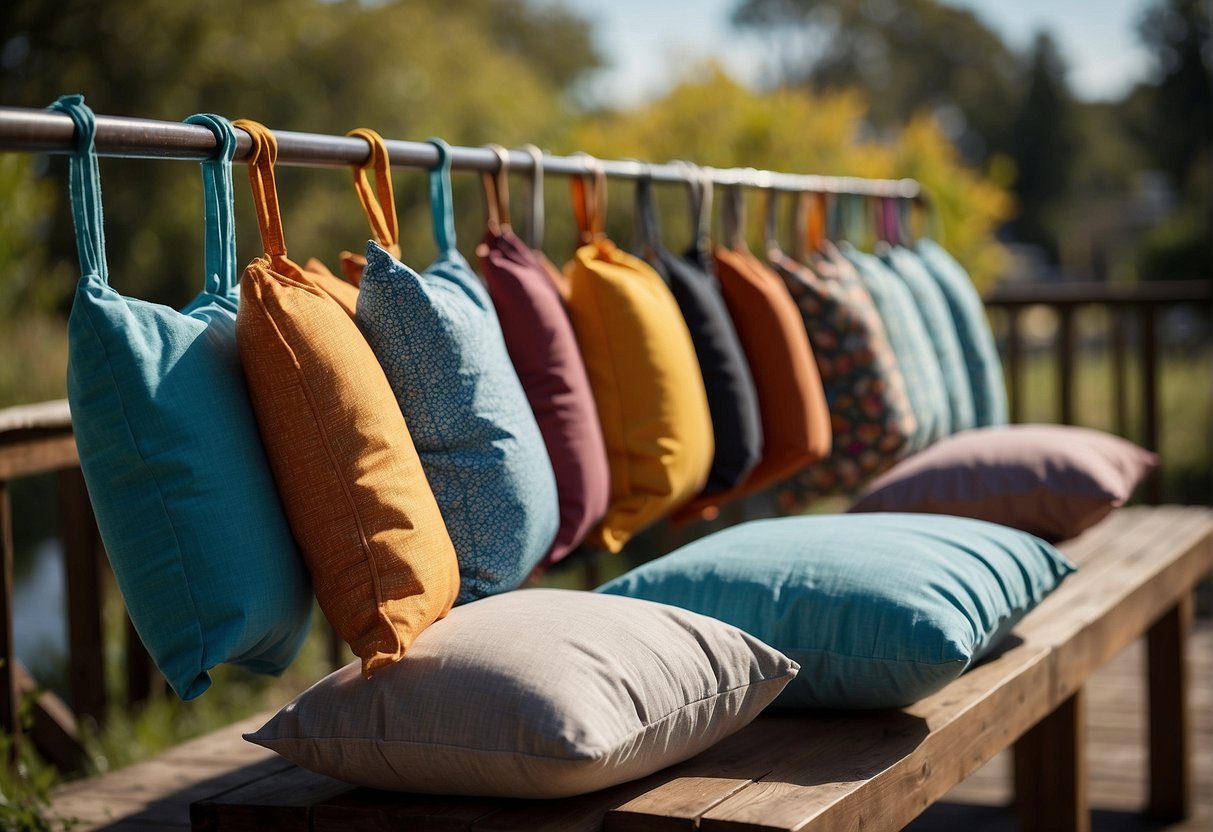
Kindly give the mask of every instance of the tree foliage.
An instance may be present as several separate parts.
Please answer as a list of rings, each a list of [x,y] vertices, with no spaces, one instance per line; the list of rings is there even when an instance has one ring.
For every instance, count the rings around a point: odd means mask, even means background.
[[[747,166],[827,175],[918,178],[931,193],[939,211],[945,244],[972,269],[977,280],[988,283],[1002,264],[1002,248],[993,238],[993,228],[1008,215],[1010,204],[1005,192],[963,163],[954,147],[930,115],[920,114],[888,140],[878,140],[864,130],[866,109],[863,99],[855,92],[818,94],[784,89],[757,95],[736,83],[718,68],[711,67],[698,80],[681,83],[664,98],[630,112],[592,121],[576,134],[576,144],[589,152],[661,160],[688,158],[717,167]],[[685,222],[667,223],[681,233]]]
[[[776,61],[774,82],[781,85],[806,86],[818,91],[858,88],[870,103],[869,117],[880,128],[897,128],[923,109],[937,114],[970,160],[980,160],[992,151],[1001,150],[1009,127],[1007,102],[1015,98],[1015,79],[1019,64],[1016,55],[971,11],[928,0],[741,0],[734,13],[735,24],[770,41]]]
[[[558,7],[515,0],[391,0],[380,2],[301,0],[211,0],[203,4],[172,0],[14,0],[0,12],[0,101],[39,108],[64,92],[81,92],[98,113],[178,120],[200,110],[256,119],[274,128],[332,133],[366,125],[388,136],[419,139],[440,134],[462,144],[558,141],[569,122],[564,90],[599,61],[584,22]],[[112,272],[119,291],[179,304],[196,292],[201,280],[200,184],[196,166],[106,159],[101,164]],[[332,261],[342,248],[358,248],[368,234],[347,173],[283,169],[279,176],[287,241],[294,255]],[[425,176],[414,174],[399,178],[400,204],[419,206],[400,218],[406,249],[423,259],[430,254],[428,213],[420,208]],[[261,250],[245,188],[238,181],[239,250],[249,258]],[[71,253],[70,225],[61,206],[56,223],[55,254]],[[459,205],[475,209],[475,181],[462,177]]]

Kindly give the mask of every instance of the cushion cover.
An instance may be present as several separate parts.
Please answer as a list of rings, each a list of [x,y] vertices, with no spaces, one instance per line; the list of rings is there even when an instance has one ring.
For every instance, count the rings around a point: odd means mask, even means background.
[[[611,501],[604,521],[587,540],[610,551],[618,551],[634,534],[669,513],[703,490],[714,455],[714,438],[706,393],[691,337],[673,295],[649,264],[618,249],[610,240],[600,238],[579,247],[565,269],[570,285],[569,310],[592,386],[607,449],[611,475]]]
[[[78,453],[101,536],[131,620],[156,664],[179,697],[191,700],[210,687],[210,667],[229,661],[259,672],[279,673],[290,663],[307,633],[312,600],[305,569],[287,525],[245,389],[236,343],[237,279],[230,165],[236,138],[227,122],[216,116],[193,117],[220,133],[221,158],[203,163],[206,209],[206,280],[204,290],[182,311],[120,295],[108,282],[101,226],[100,186],[92,140],[93,117],[80,96],[65,96],[60,102],[77,123],[79,149],[71,160],[72,204],[83,265],[68,324],[68,395]]]
[[[477,251],[488,291],[495,308],[508,352],[536,419],[553,468],[559,502],[559,526],[551,547],[542,560],[543,565],[558,562],[577,546],[605,515],[610,493],[609,469],[602,431],[587,372],[570,321],[557,288],[534,253],[508,229],[499,234],[487,233]]]
[[[1072,538],[1124,503],[1137,485],[1157,464],[1158,456],[1118,437],[1097,430],[1055,425],[1018,425],[964,431],[904,461],[873,482],[850,510],[856,512],[887,511],[923,512],[974,517],[1021,529],[1053,541]]]
[[[945,249],[933,240],[924,238],[917,241],[915,250],[939,285],[953,317],[964,358],[974,402],[975,426],[992,426],[1008,424],[1008,404],[1001,362],[982,301],[966,271]]]
[[[643,776],[694,755],[750,722],[796,673],[796,664],[745,633],[718,621],[664,605],[569,590],[529,589],[490,597],[460,607],[424,633],[406,659],[368,680],[360,677],[354,664],[334,673],[297,697],[259,730],[244,736],[310,769],[354,783],[385,789],[436,793],[548,798],[592,791]]]
[[[996,646],[1022,616],[1052,590],[1074,568],[1048,543],[1025,533],[977,520],[924,515],[882,514],[789,517],[741,524],[701,539],[609,582],[597,591],[669,603],[712,616],[740,627],[800,663],[801,670],[775,703],[782,706],[868,708],[903,706],[937,691]]]

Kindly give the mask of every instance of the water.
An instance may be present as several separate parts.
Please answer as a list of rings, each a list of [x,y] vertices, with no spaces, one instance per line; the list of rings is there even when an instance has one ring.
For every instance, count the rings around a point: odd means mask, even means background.
[[[45,684],[63,676],[65,659],[67,652],[67,636],[64,559],[60,542],[55,539],[45,539],[35,545],[31,554],[32,568],[23,569],[16,580],[13,602],[13,626],[14,648],[16,656],[34,676]]]

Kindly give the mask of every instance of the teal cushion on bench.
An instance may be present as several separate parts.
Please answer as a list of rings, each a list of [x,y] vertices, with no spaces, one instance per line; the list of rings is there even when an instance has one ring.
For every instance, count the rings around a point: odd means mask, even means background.
[[[689,758],[749,723],[797,673],[795,663],[751,636],[716,620],[665,605],[570,590],[529,589],[492,596],[457,608],[420,634],[404,659],[364,679],[356,661],[312,686],[246,739],[272,749],[303,767],[352,783],[390,790],[529,798],[559,797],[597,790],[640,777]]]
[[[930,515],[872,514],[795,517],[745,523],[703,538],[603,585],[598,591],[671,604],[715,617],[744,629],[797,661],[802,669],[775,704],[798,707],[865,708],[904,706],[939,690],[992,649],[1027,611],[1045,597],[1074,568],[1051,545],[1031,535],[982,521]]]

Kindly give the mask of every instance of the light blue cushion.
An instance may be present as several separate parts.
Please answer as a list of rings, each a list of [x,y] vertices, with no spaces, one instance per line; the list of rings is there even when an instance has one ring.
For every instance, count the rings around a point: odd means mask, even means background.
[[[79,96],[66,96],[56,106],[72,115],[80,142],[71,162],[72,200],[82,271],[68,324],[68,395],[80,460],[103,541],[133,624],[168,682],[183,699],[195,698],[210,686],[209,668],[228,661],[261,672],[278,674],[290,663],[307,632],[312,597],[305,570],[282,510],[247,395],[236,349],[235,316],[238,301],[230,164],[236,141],[230,126],[217,116],[193,117],[222,136],[222,157],[203,163],[207,234],[206,289],[182,311],[121,296],[107,282],[92,115]]]
[[[385,372],[404,415],[457,554],[461,576],[458,604],[519,586],[550,548],[559,524],[559,505],[554,474],[539,428],[512,363],[489,294],[454,245],[454,231],[449,210],[449,156],[430,177],[439,257],[420,275],[373,242],[368,242],[356,318]]]
[[[844,257],[854,265],[880,314],[904,377],[913,412],[917,420],[917,429],[907,446],[907,453],[917,452],[951,433],[951,416],[942,371],[922,318],[908,288],[880,259],[873,255],[861,252],[844,242],[838,246]]]
[[[950,412],[950,428],[953,433],[975,427],[974,402],[968,373],[954,320],[942,290],[917,255],[903,246],[890,246],[881,251],[881,258],[903,281],[910,291],[924,324],[939,363]]]
[[[745,630],[799,663],[802,669],[775,704],[793,707],[868,708],[905,706],[940,689],[993,649],[1021,618],[1075,569],[1053,546],[1026,533],[982,521],[932,515],[870,514],[792,517],[746,523],[703,538],[603,585],[598,591],[657,601],[715,617]]]
[[[934,241],[926,238],[917,241],[916,251],[942,291],[954,320],[965,361],[974,402],[975,422],[978,427],[1004,425],[1008,423],[1008,404],[1002,366],[982,301],[966,271],[944,248]]]

